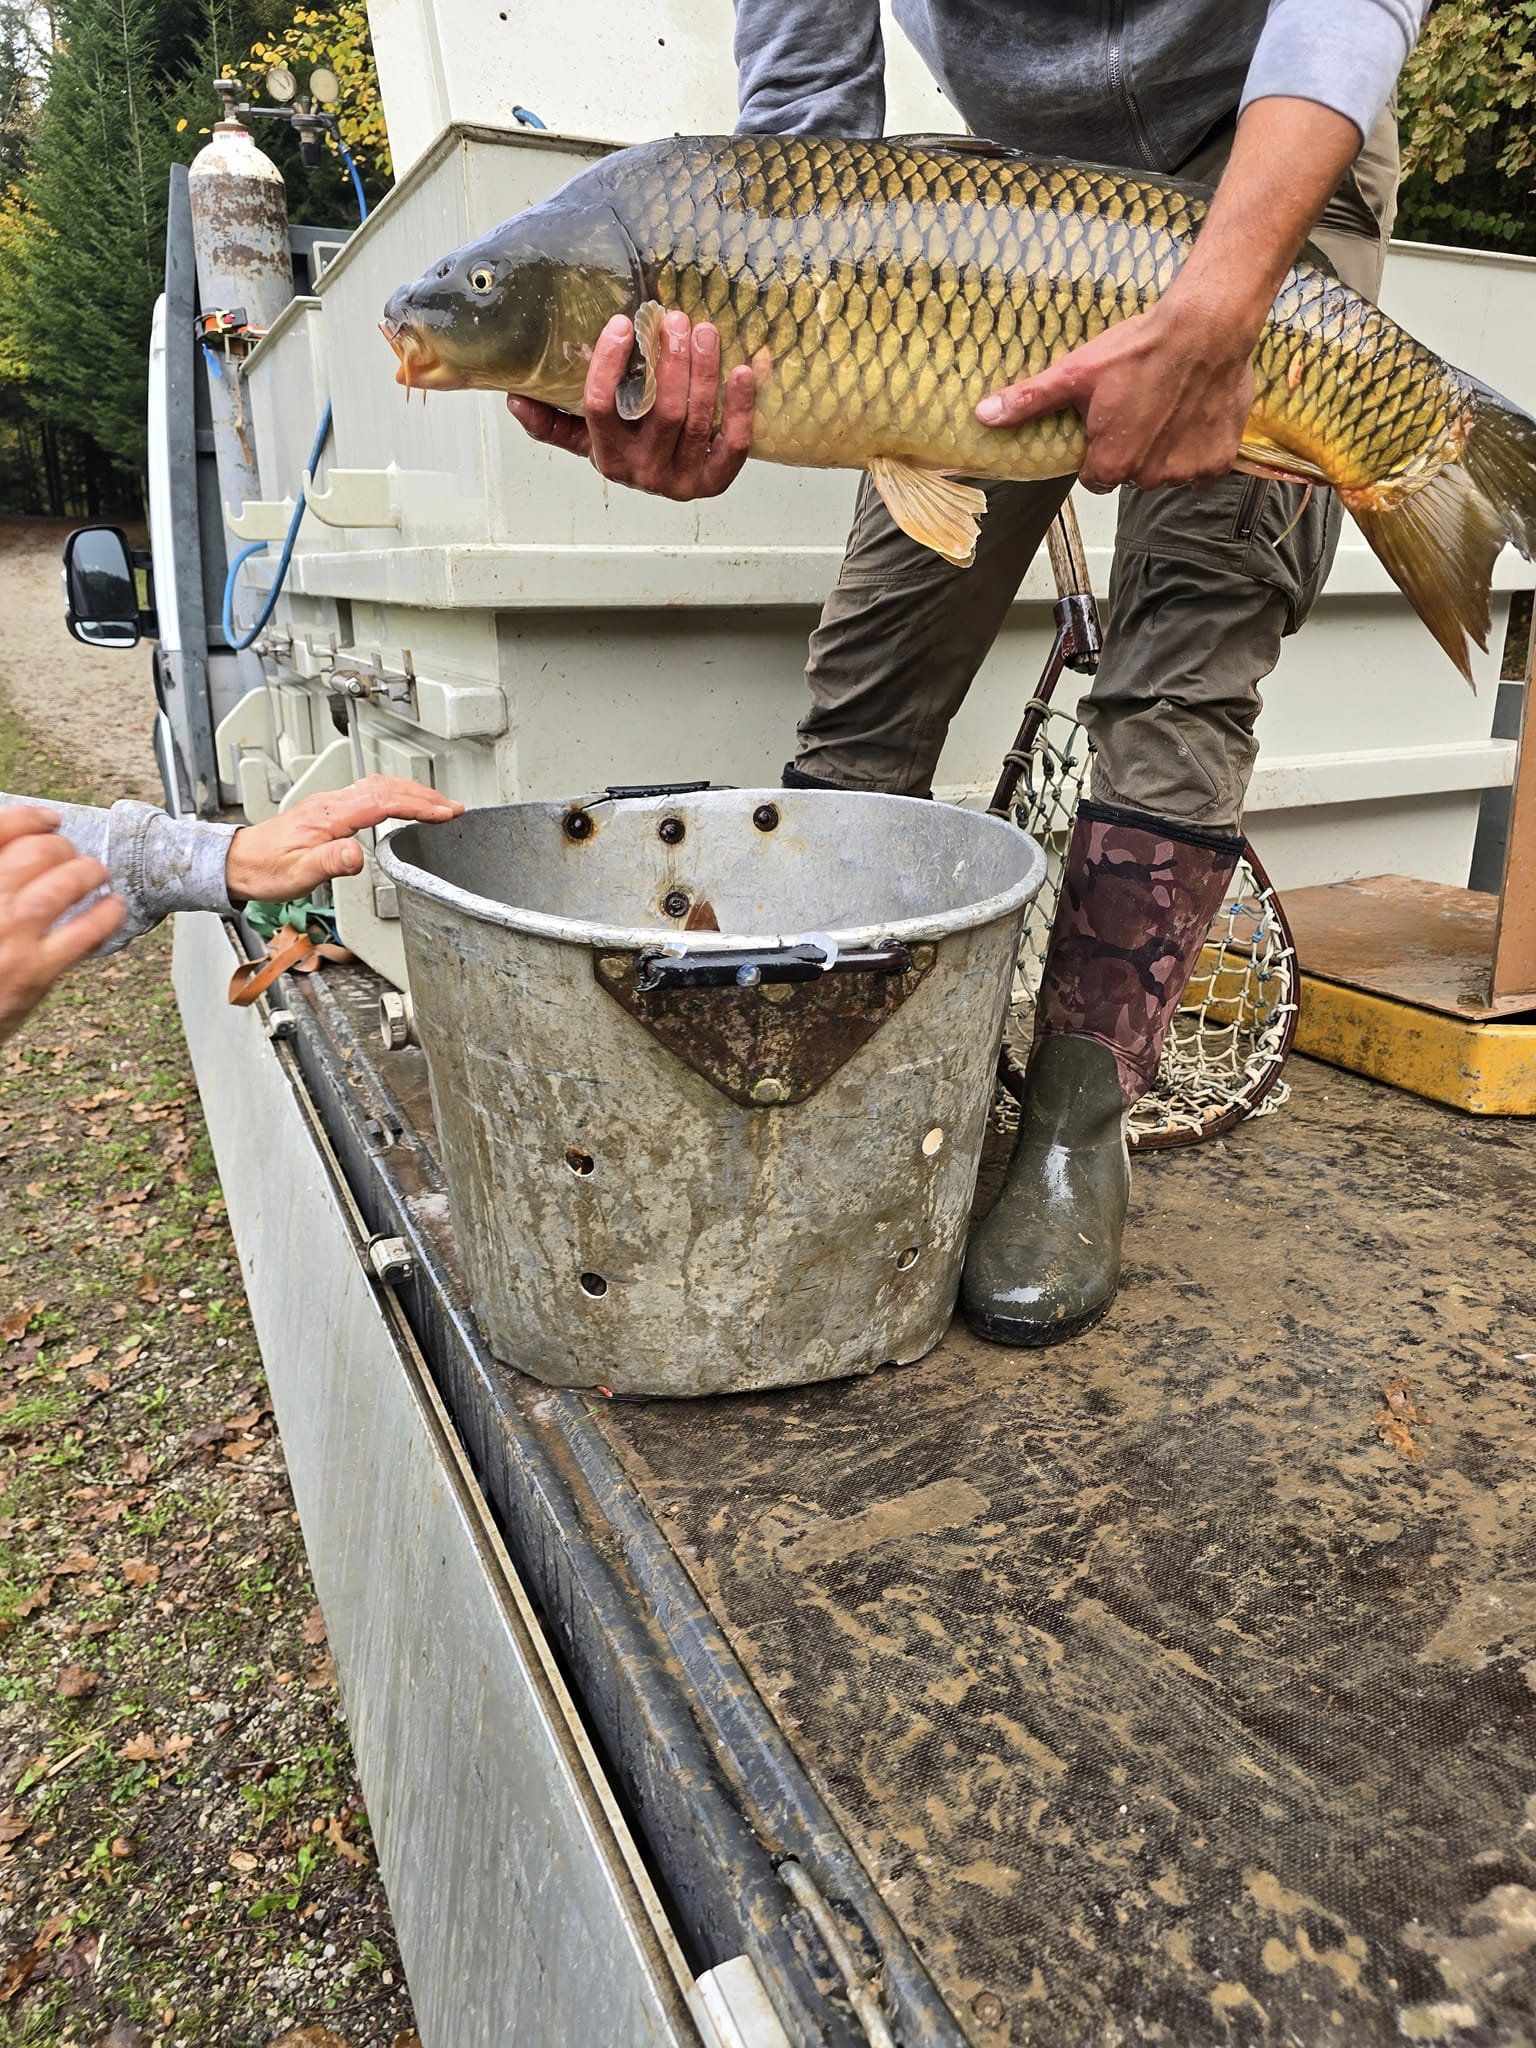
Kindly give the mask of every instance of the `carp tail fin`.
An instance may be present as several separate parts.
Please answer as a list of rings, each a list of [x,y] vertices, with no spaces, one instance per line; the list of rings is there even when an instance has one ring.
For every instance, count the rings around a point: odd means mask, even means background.
[[[1341,491],[1341,497],[1383,565],[1468,682],[1472,682],[1468,642],[1487,649],[1492,569],[1505,543],[1512,543],[1528,560],[1536,556],[1536,421],[1486,387],[1473,385],[1471,428],[1458,457],[1418,488],[1386,501],[1372,491]]]

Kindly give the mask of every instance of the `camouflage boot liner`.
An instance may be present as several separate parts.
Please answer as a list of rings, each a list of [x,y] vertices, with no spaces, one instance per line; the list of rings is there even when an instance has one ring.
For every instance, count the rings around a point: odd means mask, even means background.
[[[1051,1034],[1095,1038],[1114,1054],[1127,1107],[1146,1091],[1156,1074],[1164,1036],[1243,848],[1243,839],[1171,823],[1119,806],[1087,801],[1078,810],[1037,1003],[1036,1044]]]

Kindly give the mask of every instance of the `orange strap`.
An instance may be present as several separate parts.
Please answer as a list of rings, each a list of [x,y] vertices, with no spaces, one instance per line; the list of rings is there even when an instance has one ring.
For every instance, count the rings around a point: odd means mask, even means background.
[[[315,942],[305,933],[285,927],[270,943],[264,958],[242,962],[231,976],[227,999],[232,1006],[244,1007],[253,1004],[283,972],[298,966],[317,950]]]

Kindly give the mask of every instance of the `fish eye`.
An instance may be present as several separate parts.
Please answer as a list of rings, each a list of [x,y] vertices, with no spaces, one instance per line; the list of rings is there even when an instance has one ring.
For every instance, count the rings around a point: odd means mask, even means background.
[[[474,290],[481,293],[490,292],[494,282],[494,273],[488,265],[482,264],[474,267],[469,273],[469,282]]]

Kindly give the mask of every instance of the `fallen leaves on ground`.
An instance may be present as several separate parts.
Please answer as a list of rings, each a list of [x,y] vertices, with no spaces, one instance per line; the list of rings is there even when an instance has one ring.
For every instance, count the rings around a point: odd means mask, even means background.
[[[16,1341],[25,1335],[34,1317],[41,1313],[47,1304],[39,1300],[33,1303],[17,1307],[0,1320],[0,1342],[9,1343]]]
[[[0,1048],[0,1535],[4,1545],[4,1688],[0,1690],[0,2042],[106,2048],[259,2048],[290,2027],[302,2048],[418,2048],[317,1613],[266,1387],[171,993],[169,932],[65,981],[33,1027]],[[11,755],[0,663],[0,787],[51,787]]]
[[[325,1833],[338,1855],[347,1861],[357,1865],[366,1865],[369,1860],[366,1853],[345,1838],[341,1816],[332,1816],[326,1826]]]
[[[45,1950],[40,1946],[32,1946],[12,1956],[0,1970],[0,2004],[9,2003],[40,1975],[45,1961]]]
[[[1418,1390],[1403,1376],[1393,1376],[1382,1387],[1383,1406],[1373,1419],[1379,1439],[1410,1463],[1423,1462],[1424,1449],[1413,1433],[1415,1429],[1428,1430],[1428,1418],[1413,1398]]]

